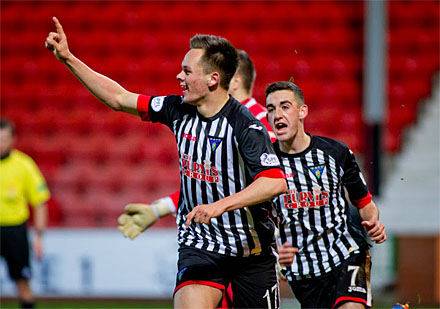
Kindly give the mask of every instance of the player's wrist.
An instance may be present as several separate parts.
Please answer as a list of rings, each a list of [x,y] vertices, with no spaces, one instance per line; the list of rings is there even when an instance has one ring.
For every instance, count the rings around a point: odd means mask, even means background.
[[[171,198],[167,197],[163,198],[161,198],[155,201],[151,204],[151,207],[157,219],[164,216],[171,214],[175,208]]]

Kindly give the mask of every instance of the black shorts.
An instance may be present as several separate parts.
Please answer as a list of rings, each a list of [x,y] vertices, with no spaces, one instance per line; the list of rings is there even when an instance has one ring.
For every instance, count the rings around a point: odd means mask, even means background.
[[[1,250],[1,256],[4,257],[7,263],[10,277],[14,280],[21,279],[30,279],[31,275],[29,256],[29,244],[28,240],[27,227],[26,223],[16,226],[0,226]]]
[[[370,285],[370,279],[371,263],[369,250],[366,250],[365,252],[352,256],[335,269],[328,273],[315,278],[307,278],[298,280],[288,281],[293,292],[300,303],[302,308],[335,308],[346,302],[354,302],[363,304],[366,307],[372,307],[372,295]]]
[[[178,271],[176,282],[176,287],[174,293],[183,286],[191,284],[200,284],[215,287],[223,291],[227,288],[230,282],[233,293],[233,308],[279,308],[280,303],[279,296],[279,289],[276,270],[276,257],[271,254],[264,254],[246,257],[231,257],[202,250],[188,247],[179,247]]]

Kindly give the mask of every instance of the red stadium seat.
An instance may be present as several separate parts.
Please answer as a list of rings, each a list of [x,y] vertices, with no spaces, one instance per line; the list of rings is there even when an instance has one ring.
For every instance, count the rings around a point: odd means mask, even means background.
[[[102,2],[84,1],[35,2],[5,1],[1,3],[1,100],[2,116],[9,117],[16,123],[19,134],[18,146],[37,160],[67,212],[66,226],[113,226],[121,205],[131,197],[149,201],[167,194],[170,187],[178,187],[178,159],[173,135],[167,127],[142,121],[134,116],[113,112],[93,97],[43,45],[46,32],[55,30],[50,16],[58,16],[68,34],[70,50],[93,69],[114,79],[130,91],[152,95],[181,94],[181,89],[175,77],[181,69],[182,60],[189,47],[189,40],[195,33],[211,33],[225,36],[236,46],[247,51],[255,63],[257,74],[254,96],[264,105],[264,90],[268,83],[293,77],[304,93],[310,112],[305,125],[310,132],[340,138],[356,151],[363,150],[363,122],[361,117],[363,64],[363,34],[364,2],[262,1],[187,2],[163,1]],[[405,1],[388,2],[389,24],[388,58],[389,62],[388,102],[384,150],[393,153],[400,150],[404,130],[417,120],[418,107],[422,99],[430,95],[432,79],[439,69],[439,1]],[[93,201],[96,192],[99,203]],[[82,212],[91,214],[83,217]]]
[[[58,201],[60,205],[62,216],[62,227],[73,227],[77,228],[84,227],[96,227],[97,221],[96,212],[93,205],[88,202],[84,197],[75,192],[69,191],[63,191],[58,197]]]

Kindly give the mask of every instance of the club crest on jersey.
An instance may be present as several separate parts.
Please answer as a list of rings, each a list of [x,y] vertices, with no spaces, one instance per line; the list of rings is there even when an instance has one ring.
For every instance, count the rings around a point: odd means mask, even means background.
[[[323,170],[325,166],[326,165],[319,165],[321,166],[311,167],[309,168],[312,172],[317,178],[318,179],[320,179],[322,175]]]
[[[209,137],[211,136],[208,137],[210,144],[212,152],[213,151],[215,151],[218,147],[222,141],[222,139],[217,137]]]
[[[151,106],[153,110],[153,111],[158,112],[162,109],[165,96],[157,96],[159,97],[154,97],[151,102]]]

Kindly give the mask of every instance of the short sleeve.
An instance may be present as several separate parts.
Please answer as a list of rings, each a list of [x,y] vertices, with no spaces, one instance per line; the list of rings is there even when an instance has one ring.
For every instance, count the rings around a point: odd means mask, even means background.
[[[179,111],[182,107],[182,97],[177,95],[163,96],[155,96],[139,95],[137,103],[137,109],[140,116],[143,121],[150,121],[154,123],[161,123],[166,125],[171,128],[172,126],[173,120],[177,119],[180,115]]]
[[[252,179],[254,179],[256,175],[266,170],[277,168],[281,169],[279,160],[274,151],[272,143],[266,130],[261,122],[257,120],[252,120],[245,126],[241,130],[238,141],[240,151],[246,162],[247,171]]]
[[[347,190],[349,195],[350,200],[357,206],[356,201],[364,200],[365,197],[369,196],[369,190],[364,178],[358,165],[354,155],[352,151],[347,147],[343,164],[343,168],[344,172],[342,179],[343,183]]]
[[[25,187],[27,198],[30,204],[34,207],[39,205],[48,201],[50,197],[50,192],[48,188],[45,180],[37,165],[33,161],[29,161],[27,165],[27,174]]]

